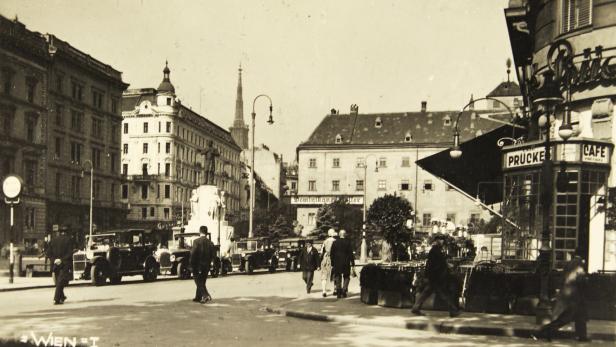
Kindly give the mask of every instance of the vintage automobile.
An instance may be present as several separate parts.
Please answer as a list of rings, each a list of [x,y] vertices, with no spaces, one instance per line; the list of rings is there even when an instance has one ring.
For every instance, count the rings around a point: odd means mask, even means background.
[[[241,272],[251,273],[256,269],[267,269],[271,272],[275,272],[278,266],[278,259],[275,248],[271,244],[270,239],[263,237],[257,237],[255,238],[247,238],[234,242],[232,258],[231,259],[233,266],[238,268]]]
[[[278,243],[278,267],[283,268],[287,271],[298,271],[300,268],[299,259],[299,255],[301,250],[305,245],[307,238],[303,237],[294,237],[288,238],[280,239]]]
[[[124,229],[100,234],[94,234],[91,241],[87,235],[86,240],[87,247],[85,251],[79,251],[73,254],[73,279],[89,279],[93,285],[99,286],[105,284],[108,278],[112,284],[119,284],[123,276],[142,275],[145,281],[155,281],[158,275],[160,266],[154,255],[156,247],[150,235],[144,229]]]
[[[177,276],[180,279],[187,279],[191,278],[192,270],[190,266],[190,253],[193,241],[200,236],[200,233],[178,233],[174,235],[174,240],[170,243],[168,251],[170,255],[169,259],[170,263],[169,267],[171,275]],[[231,260],[227,257],[223,257],[222,261],[217,254],[214,259],[210,272],[210,276],[216,277],[220,274],[224,275],[232,271]],[[218,252],[218,246],[215,245],[216,255]]]

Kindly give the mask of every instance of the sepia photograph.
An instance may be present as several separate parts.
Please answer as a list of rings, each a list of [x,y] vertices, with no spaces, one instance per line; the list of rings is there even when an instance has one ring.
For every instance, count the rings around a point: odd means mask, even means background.
[[[0,347],[238,346],[435,347],[616,346],[616,169],[616,155],[616,0],[200,0],[0,0]]]

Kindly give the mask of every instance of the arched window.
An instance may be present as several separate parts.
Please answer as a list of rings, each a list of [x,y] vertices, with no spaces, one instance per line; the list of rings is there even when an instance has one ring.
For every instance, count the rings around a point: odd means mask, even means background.
[[[382,126],[382,121],[380,117],[377,117],[375,121],[375,127],[377,128],[381,128]]]
[[[342,142],[342,136],[339,134],[337,134],[335,138],[335,143],[337,144],[341,144]]]

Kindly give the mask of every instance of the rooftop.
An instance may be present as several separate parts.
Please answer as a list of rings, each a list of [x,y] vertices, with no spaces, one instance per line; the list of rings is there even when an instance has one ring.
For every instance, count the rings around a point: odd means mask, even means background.
[[[516,83],[511,81],[509,82],[502,82],[493,90],[486,96],[491,97],[502,97],[517,96],[521,96],[521,91],[519,85]]]
[[[390,113],[360,114],[327,114],[308,139],[298,147],[330,145],[446,145],[452,142],[455,123],[459,111],[437,111],[435,112],[412,112]],[[480,118],[480,115],[487,116],[503,121],[510,121],[510,116],[494,111],[481,110],[481,111],[464,111],[459,119],[459,129],[462,142],[499,127],[502,123]]]

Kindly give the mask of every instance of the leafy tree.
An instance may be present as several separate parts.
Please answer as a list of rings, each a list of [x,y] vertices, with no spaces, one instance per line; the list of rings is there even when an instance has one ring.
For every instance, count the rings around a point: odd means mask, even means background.
[[[337,230],[344,229],[347,231],[347,237],[356,240],[360,239],[357,235],[361,232],[362,222],[362,213],[360,207],[349,204],[346,199],[338,199],[330,204],[322,205],[317,212],[316,220],[317,228],[310,234],[318,237],[320,239],[325,239],[327,236],[327,232],[331,227]]]
[[[326,204],[319,207],[316,218],[316,229],[311,232],[311,235],[316,237],[321,240],[327,238],[327,231],[331,228],[337,229],[338,225],[332,204]]]
[[[410,231],[406,226],[407,220],[412,218],[412,208],[409,202],[405,199],[401,197],[393,195],[386,195],[375,200],[370,207],[367,214],[367,220],[382,236],[392,247],[394,260],[399,259],[396,253],[400,250],[405,249],[410,237]]]
[[[271,225],[269,235],[268,235],[273,242],[275,242],[282,238],[288,237],[294,235],[293,226],[292,222],[291,222],[283,215],[279,215],[275,222]]]

